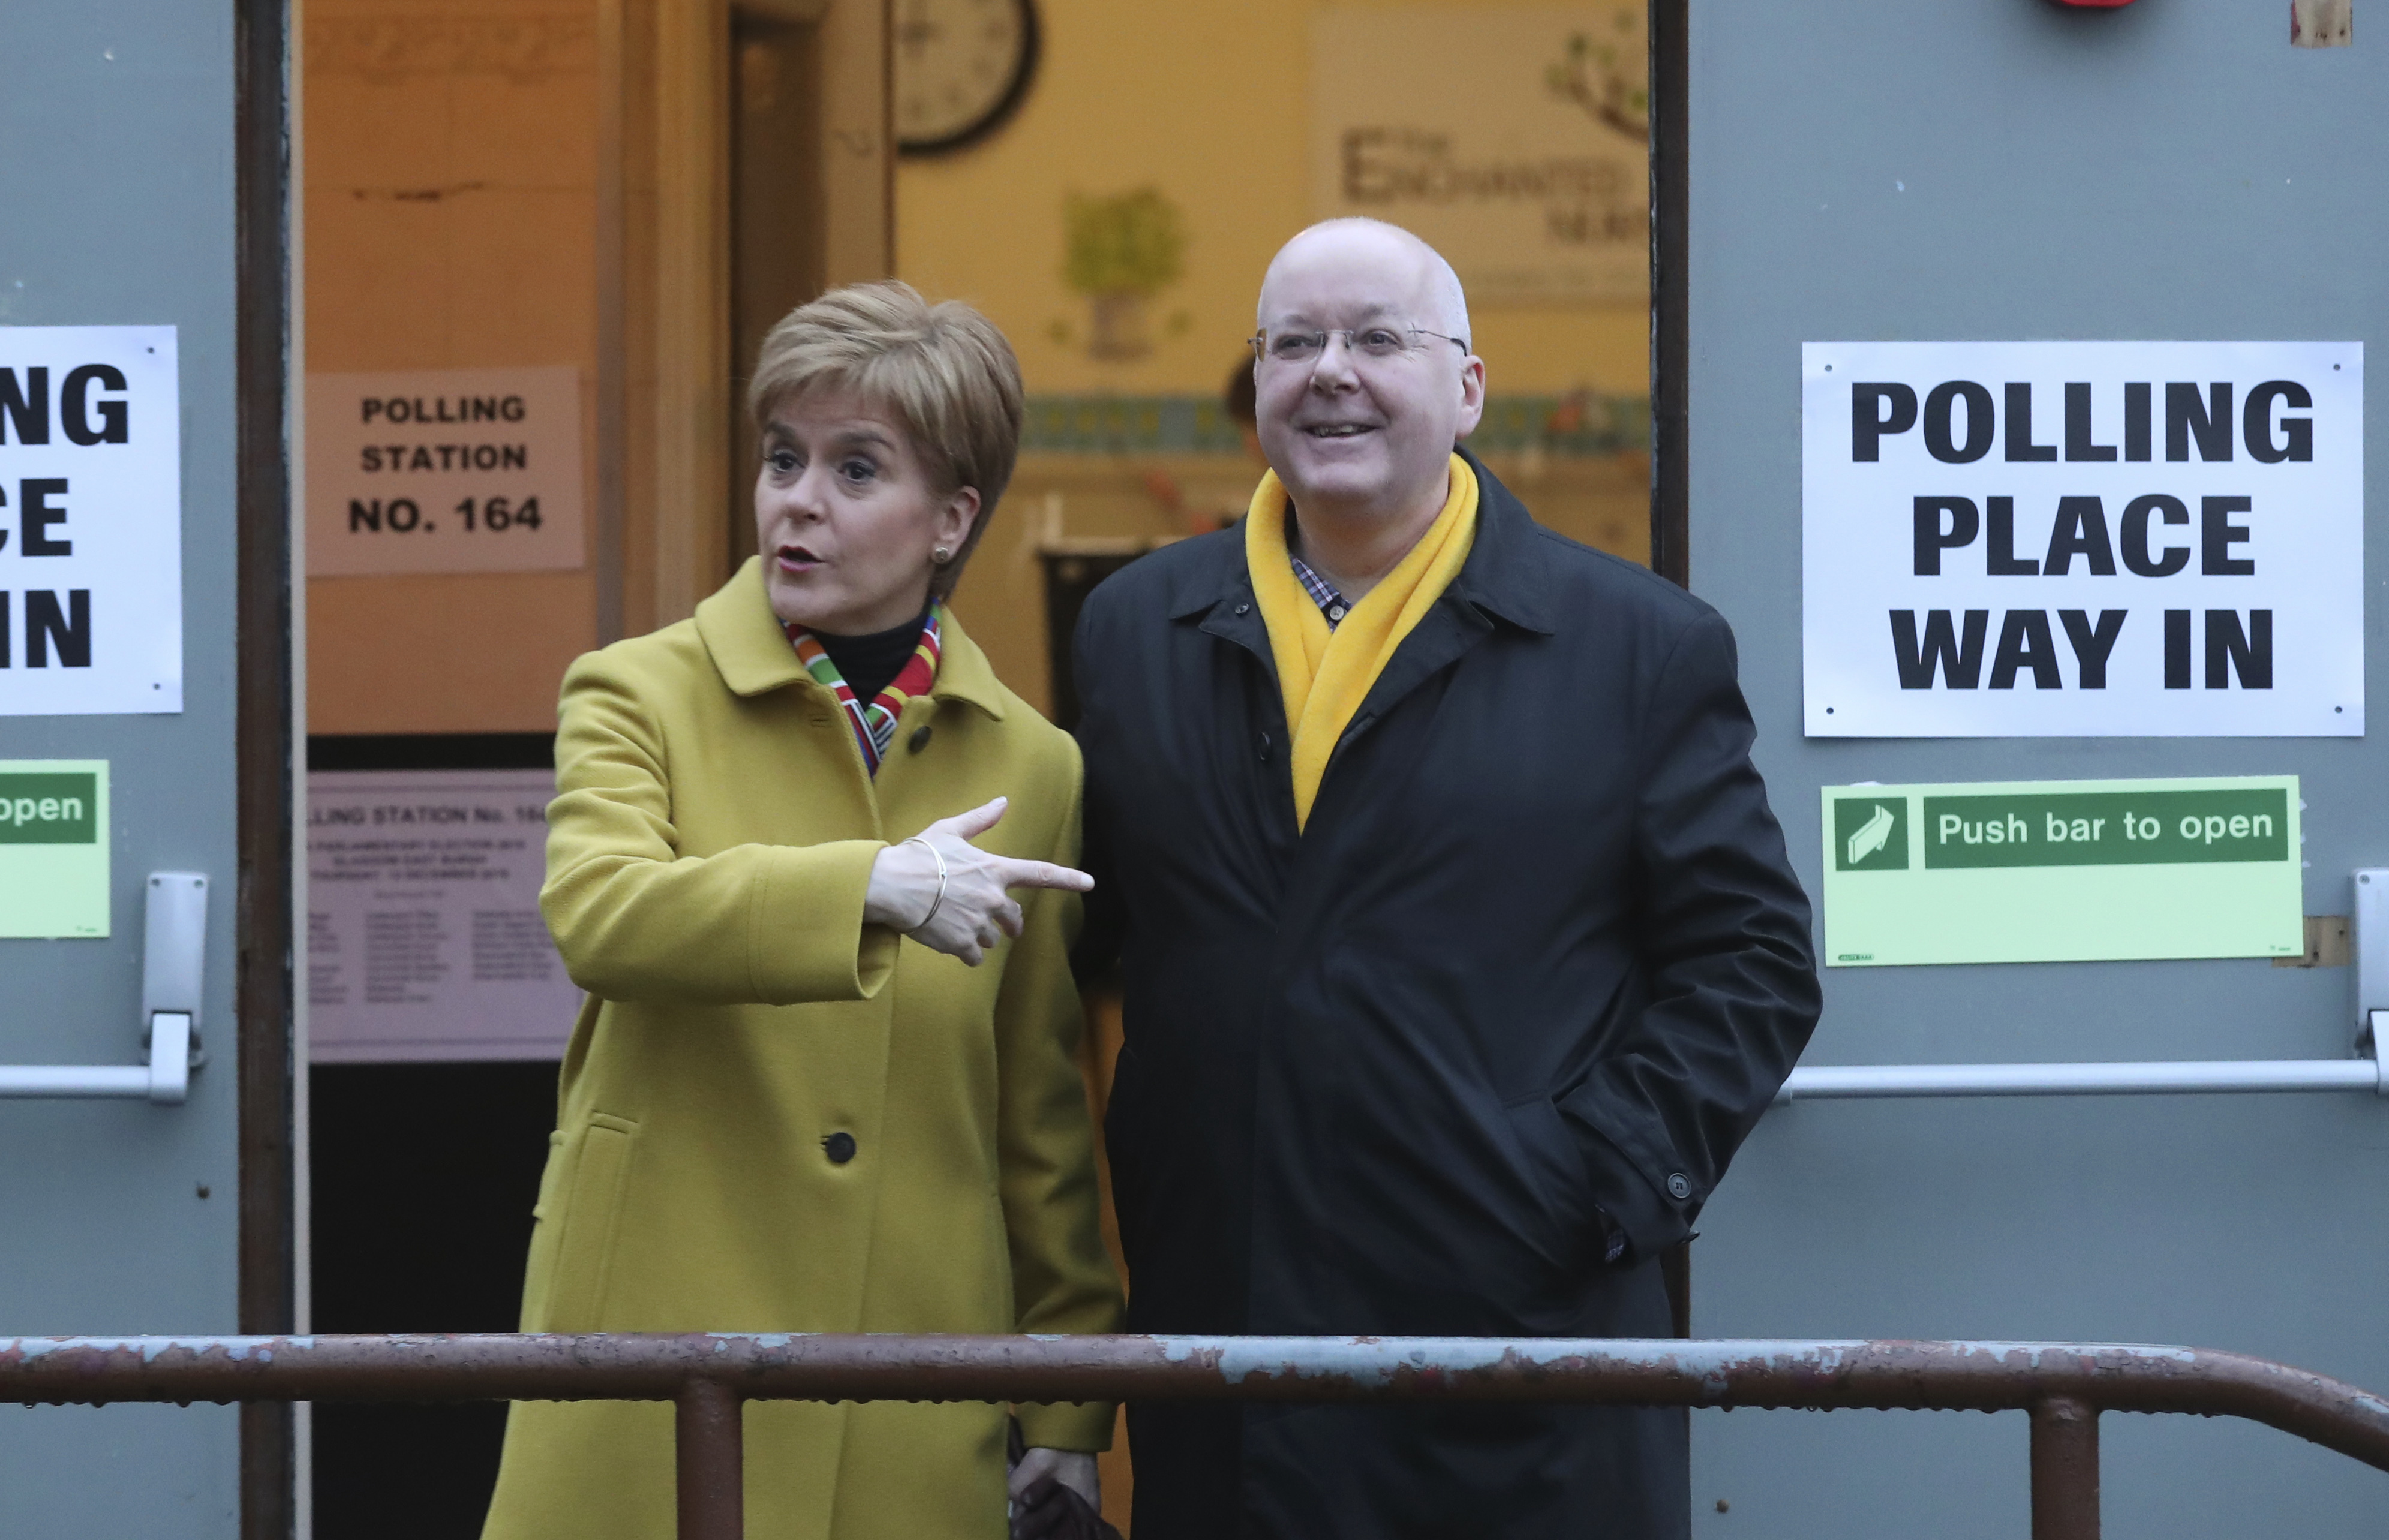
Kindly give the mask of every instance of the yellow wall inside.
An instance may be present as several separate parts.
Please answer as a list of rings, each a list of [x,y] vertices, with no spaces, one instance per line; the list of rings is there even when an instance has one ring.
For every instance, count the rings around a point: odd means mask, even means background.
[[[590,400],[595,368],[594,208],[598,121],[594,0],[310,0],[305,16],[304,188],[307,369],[325,372],[574,363]],[[595,573],[577,572],[327,578],[309,583],[309,725],[318,733],[553,731],[556,690],[566,665],[595,642]]]
[[[980,145],[944,159],[901,161],[897,175],[898,270],[932,296],[970,299],[1003,325],[1019,350],[1032,394],[1213,395],[1240,354],[1260,273],[1278,246],[1309,220],[1306,137],[1309,18],[1325,0],[1211,0],[1182,7],[1041,0],[1044,48],[1037,80],[1016,119]],[[598,129],[597,0],[310,0],[304,19],[307,368],[335,372],[570,363],[592,389],[598,361],[594,235]],[[318,732],[546,731],[563,668],[596,640],[595,573],[326,579],[310,583],[309,717]],[[1047,704],[1047,647],[1036,548],[1046,535],[1145,539],[1184,531],[1187,511],[1240,506],[1254,472],[1233,456],[1028,455],[962,592],[960,607],[1006,680],[1035,704]],[[1053,335],[1058,322],[1083,342],[1089,302],[1065,286],[1063,207],[1068,194],[1112,194],[1154,185],[1182,209],[1190,236],[1185,274],[1153,301],[1153,352],[1133,362],[1099,361]],[[1474,311],[1474,332],[1495,396],[1643,392],[1649,321],[1643,303]],[[1547,523],[1586,541],[1640,557],[1645,524],[1642,464],[1634,456],[1594,462],[1510,456],[1494,464]],[[1182,496],[1182,511],[1154,493],[1157,475]]]
[[[984,309],[1013,338],[1032,393],[1212,394],[1251,331],[1258,280],[1274,249],[1309,221],[1306,92],[1309,19],[1322,0],[1206,0],[1195,6],[1128,5],[1116,0],[1040,0],[1045,43],[1040,73],[1016,118],[987,141],[944,159],[906,160],[899,167],[897,247],[900,274],[935,298],[963,298]],[[1154,185],[1183,211],[1190,235],[1186,274],[1154,302],[1157,321],[1182,312],[1185,328],[1176,337],[1156,325],[1153,353],[1133,363],[1103,363],[1053,339],[1056,321],[1084,337],[1087,301],[1065,286],[1062,209],[1067,193],[1110,194]],[[1647,388],[1648,307],[1640,300],[1597,307],[1475,309],[1476,341],[1496,395],[1559,393],[1582,387],[1611,394],[1641,394]],[[1446,0],[1456,6],[1514,0]]]
[[[898,169],[897,259],[900,274],[934,298],[963,298],[987,312],[1015,342],[1032,395],[1217,395],[1252,332],[1258,280],[1275,249],[1309,221],[1306,90],[1310,18],[1325,0],[1207,0],[1189,6],[1122,5],[1116,0],[1039,0],[1045,45],[1038,76],[1016,117],[984,142],[944,158],[902,160]],[[1256,469],[1231,456],[1030,454],[1022,466],[957,597],[957,607],[1007,683],[1041,708],[1049,705],[1048,646],[1037,547],[1046,537],[1146,539],[1185,532],[1189,521],[1152,491],[1164,477],[1190,511],[1242,507]],[[1089,302],[1065,285],[1063,206],[1068,194],[1106,195],[1154,185],[1182,210],[1189,237],[1184,275],[1153,300],[1152,352],[1132,362],[1098,361],[1084,350]],[[1605,395],[1642,396],[1648,388],[1648,300],[1589,306],[1471,307],[1475,339],[1494,396],[1556,395],[1585,388]],[[1647,460],[1635,453],[1594,461],[1489,455],[1490,464],[1546,524],[1586,542],[1641,560],[1647,550]],[[1446,0],[1459,6],[1516,0]],[[1056,340],[1057,322],[1080,345]]]

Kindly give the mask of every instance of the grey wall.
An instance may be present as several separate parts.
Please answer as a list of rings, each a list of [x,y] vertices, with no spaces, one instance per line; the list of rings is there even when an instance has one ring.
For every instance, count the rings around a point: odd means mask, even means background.
[[[0,325],[172,324],[180,328],[186,710],[175,717],[0,718],[0,757],[101,757],[112,764],[114,931],[109,941],[0,941],[0,1063],[136,1062],[144,879],[151,869],[200,870],[212,877],[206,1022],[212,1063],[196,1075],[188,1105],[163,1109],[135,1101],[0,1101],[0,1334],[228,1332],[236,1327],[236,1163],[232,1031],[234,854],[234,129],[233,6],[178,0],[13,0],[0,19]],[[0,1534],[54,1536],[227,1536],[236,1532],[236,1415],[228,1407],[8,1408],[0,1408]]]
[[[1820,783],[2289,772],[2305,778],[2308,913],[2347,913],[2349,870],[2389,861],[2389,757],[2374,740],[1806,741],[1800,734],[1800,342],[1878,338],[2379,339],[2389,232],[2389,73],[2379,47],[2293,50],[2280,0],[2140,0],[2119,10],[2071,10],[2039,0],[1897,5],[1883,0],[1693,0],[1691,80],[1692,584],[1735,624],[1765,770],[1805,882],[1818,892]],[[1808,1104],[1770,1114],[1706,1214],[1693,1261],[1697,1335],[2091,1339],[2196,1343],[2274,1356],[2389,1392],[2389,1323],[2377,1305],[2389,1277],[2389,1102],[2354,1095]],[[1831,970],[1810,1063],[2344,1056],[2351,1034],[2347,972],[2224,961]],[[1695,1531],[1706,1536],[2014,1536],[2027,1526],[2022,1415],[1739,1413],[1695,1418]],[[2109,1416],[2103,1425],[2109,1536],[2377,1535],[2389,1477],[2249,1424]],[[2368,614],[2369,668],[2382,677],[2384,608]],[[2367,555],[2368,593],[2389,574],[2378,549]]]

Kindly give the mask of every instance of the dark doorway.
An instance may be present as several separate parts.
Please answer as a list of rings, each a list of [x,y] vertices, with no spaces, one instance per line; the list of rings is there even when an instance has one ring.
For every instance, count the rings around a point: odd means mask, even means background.
[[[512,1331],[517,1324],[525,1255],[556,1104],[556,1066],[551,1063],[323,1064],[311,1070],[314,1329],[321,1333]],[[495,1479],[506,1410],[502,1404],[415,1406],[318,1404],[313,1411],[316,1533],[349,1540],[468,1540],[479,1535]]]
[[[1041,553],[1048,632],[1048,660],[1051,698],[1049,719],[1066,731],[1075,730],[1080,716],[1071,652],[1079,614],[1094,588],[1144,552],[1140,541],[1121,550],[1048,552]]]
[[[313,1327],[320,1334],[516,1330],[534,1203],[555,1120],[557,1066],[551,1061],[326,1064],[310,1069]],[[479,1535],[495,1479],[505,1424],[504,1405],[390,1406],[318,1403],[313,1414],[315,1533],[343,1540],[472,1540]],[[311,738],[311,770],[544,768],[552,763],[552,739],[542,733]]]

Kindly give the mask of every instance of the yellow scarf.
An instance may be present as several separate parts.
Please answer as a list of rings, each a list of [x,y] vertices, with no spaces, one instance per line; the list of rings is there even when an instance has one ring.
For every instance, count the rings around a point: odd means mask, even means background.
[[[1335,745],[1396,650],[1459,572],[1472,545],[1478,503],[1478,482],[1457,452],[1450,457],[1450,495],[1434,523],[1392,571],[1332,629],[1291,569],[1285,527],[1287,494],[1274,472],[1266,472],[1254,494],[1246,524],[1246,558],[1257,599],[1267,629],[1292,733],[1292,773],[1298,828],[1305,826]]]

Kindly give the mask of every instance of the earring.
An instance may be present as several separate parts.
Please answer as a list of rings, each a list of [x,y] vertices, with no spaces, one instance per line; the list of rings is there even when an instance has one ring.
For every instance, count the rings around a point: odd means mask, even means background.
[[[952,553],[949,547],[940,545],[933,549],[933,565],[942,566],[952,559]]]

